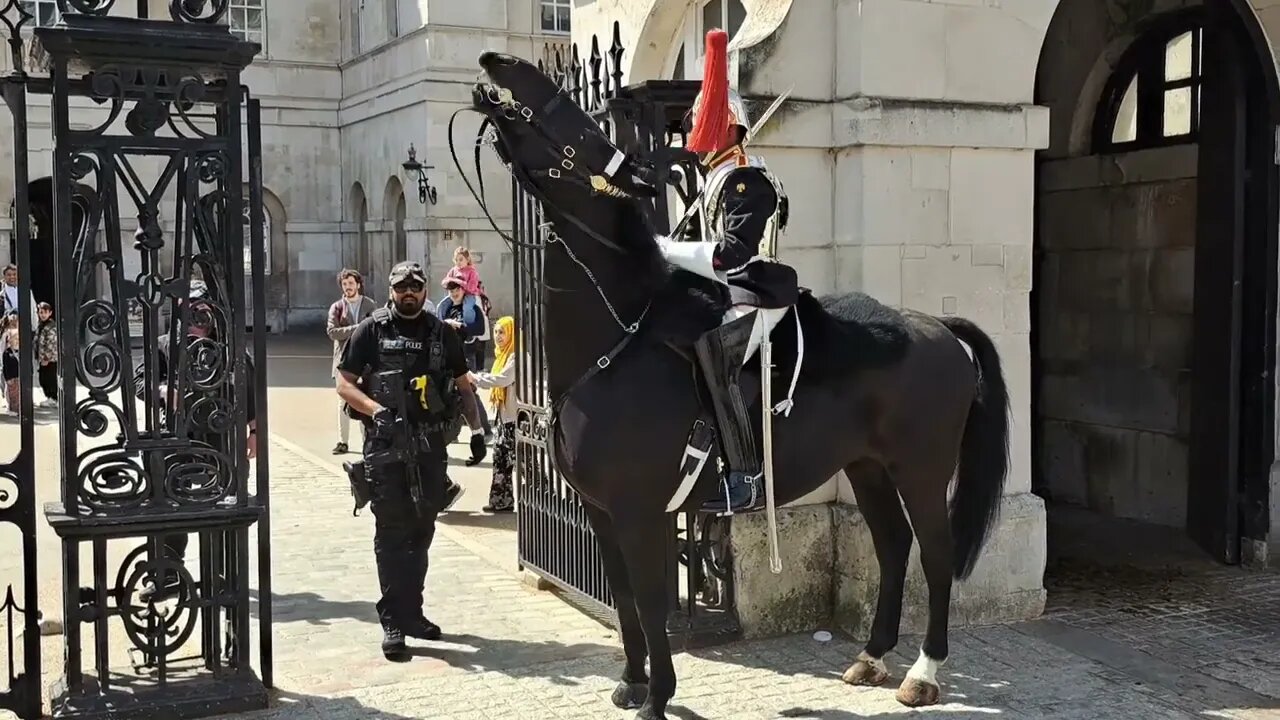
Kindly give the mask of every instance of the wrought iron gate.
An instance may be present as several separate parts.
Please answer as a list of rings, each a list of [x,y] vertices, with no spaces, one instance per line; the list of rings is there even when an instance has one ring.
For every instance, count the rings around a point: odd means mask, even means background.
[[[59,678],[50,695],[54,718],[192,718],[266,707],[271,674],[268,448],[262,443],[255,469],[246,455],[254,433],[267,434],[265,340],[259,332],[250,347],[245,311],[251,296],[257,326],[263,324],[264,251],[259,107],[239,81],[261,46],[235,38],[224,22],[230,0],[169,0],[169,20],[147,19],[146,3],[138,3],[138,19],[111,15],[116,0],[57,0],[58,24],[30,29],[32,3],[0,0],[0,16],[8,32],[12,71],[3,79],[4,99],[13,117],[13,233],[20,272],[20,318],[28,317],[31,293],[57,308],[58,409],[33,408],[33,352],[21,352],[20,450],[14,462],[0,466],[0,523],[16,524],[22,536],[22,584],[0,576],[0,623],[7,619],[0,706],[31,720],[43,712],[39,617],[60,612],[64,628]],[[37,608],[35,426],[38,412],[59,423],[59,494],[44,511],[61,544],[62,608]],[[29,178],[27,103],[48,103],[54,140],[52,179]],[[258,530],[259,679],[251,658],[250,528]],[[22,349],[35,348],[33,328],[20,320]],[[87,100],[99,109],[73,121],[70,111]],[[81,550],[88,550],[91,568],[81,569]],[[251,249],[249,273],[244,266],[246,241]]]
[[[516,434],[516,466],[519,564],[551,582],[587,613],[609,624],[615,624],[613,601],[600,559],[598,545],[578,495],[552,467],[547,444],[550,399],[547,393],[543,330],[543,252],[526,244],[515,247],[515,317],[529,355],[517,368],[519,406]],[[695,98],[700,83],[687,81],[650,81],[622,87],[621,63],[624,51],[616,22],[610,49],[602,55],[598,38],[593,38],[591,52],[584,65],[575,46],[567,63],[558,53],[550,70],[538,64],[608,131],[616,143],[627,150],[668,157],[680,181],[672,190],[681,201],[690,202],[696,193],[696,172],[691,155],[680,150],[684,143],[681,120]],[[669,633],[687,644],[707,644],[737,636],[738,627],[734,607],[731,565],[728,550],[728,520],[689,512],[671,519],[668,571],[671,607],[675,608],[668,622]],[[543,217],[539,203],[513,182],[513,236],[529,244],[538,241]],[[670,226],[673,199],[662,193],[652,203],[652,217],[658,230],[665,232]]]

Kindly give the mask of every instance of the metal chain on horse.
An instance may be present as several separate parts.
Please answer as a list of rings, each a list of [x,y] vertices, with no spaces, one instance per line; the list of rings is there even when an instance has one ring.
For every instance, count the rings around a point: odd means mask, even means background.
[[[652,299],[649,300],[635,321],[629,325],[624,322],[613,305],[603,291],[591,270],[586,264],[579,260],[567,243],[551,229],[551,223],[544,223],[538,227],[546,233],[546,244],[559,244],[564,250],[568,256],[584,273],[595,287],[603,302],[615,321],[626,334],[634,334],[652,306]]]

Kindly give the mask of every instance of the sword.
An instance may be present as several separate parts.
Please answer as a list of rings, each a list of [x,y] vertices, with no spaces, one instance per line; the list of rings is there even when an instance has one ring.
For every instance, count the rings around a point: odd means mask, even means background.
[[[794,85],[778,96],[758,119],[748,131],[742,143],[743,148],[747,146],[759,133],[768,121],[789,97],[794,89]],[[673,239],[678,239],[684,228],[700,208],[702,199],[705,193],[705,184],[690,204],[684,215],[668,235]]]

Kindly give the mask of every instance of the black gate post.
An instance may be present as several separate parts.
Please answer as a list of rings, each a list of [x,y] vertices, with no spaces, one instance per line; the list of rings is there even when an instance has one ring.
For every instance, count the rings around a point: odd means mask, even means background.
[[[59,350],[60,501],[46,505],[45,516],[61,540],[65,637],[61,681],[53,696],[53,717],[176,720],[265,708],[268,695],[251,661],[250,528],[265,530],[267,503],[265,441],[254,477],[248,453],[254,419],[266,434],[264,343],[249,344],[244,307],[252,291],[256,316],[263,314],[263,235],[250,219],[262,219],[257,113],[239,79],[261,46],[235,38],[224,22],[229,0],[169,0],[169,21],[109,16],[116,0],[57,0],[62,21],[33,31],[48,77],[24,67],[23,37],[8,20],[15,71],[6,81],[5,98],[15,117],[15,233],[20,263],[32,260],[26,180],[26,95],[48,97],[53,128],[52,233],[42,232],[39,251],[52,257]],[[24,534],[26,676],[11,679],[0,706],[14,706],[24,718],[37,716],[41,701],[35,592],[34,503],[31,451],[31,382],[23,383],[23,445],[15,464],[0,467],[0,521],[16,522]],[[259,621],[263,675],[270,675],[270,557],[260,532]],[[71,107],[79,98],[99,107],[93,128],[71,122]],[[19,481],[18,505],[5,509],[5,478]],[[17,0],[0,0],[0,16],[23,9]],[[111,550],[140,541],[117,566]],[[31,354],[23,352],[24,377],[31,379]],[[80,568],[82,547],[90,552],[90,568]],[[21,272],[25,303],[32,273]],[[245,270],[246,241],[251,241],[251,270]],[[242,166],[246,137],[252,157]],[[15,611],[11,595],[0,610]],[[26,329],[21,346],[34,347]]]
[[[22,353],[19,365],[19,445],[12,461],[0,465],[0,523],[11,523],[19,529],[21,549],[5,547],[5,552],[20,556],[22,575],[20,589],[15,593],[13,579],[0,577],[0,624],[6,628],[3,649],[4,684],[0,684],[0,709],[10,710],[24,720],[35,720],[42,715],[41,669],[38,597],[37,530],[33,393],[33,360],[30,353]],[[22,62],[21,28],[32,19],[20,4],[10,2],[0,7],[0,20],[6,27],[11,52],[12,72],[3,81],[3,96],[13,120],[12,144],[14,196],[10,237],[20,269],[31,267],[31,237],[28,164],[26,75]],[[28,321],[35,309],[30,306],[32,273],[20,271],[18,287],[21,348],[33,347],[33,329]]]

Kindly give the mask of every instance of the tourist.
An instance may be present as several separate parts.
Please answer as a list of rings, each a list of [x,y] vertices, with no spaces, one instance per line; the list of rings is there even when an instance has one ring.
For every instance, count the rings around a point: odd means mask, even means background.
[[[37,306],[39,323],[36,333],[36,353],[38,380],[46,399],[40,404],[44,407],[56,407],[58,395],[58,369],[59,365],[57,332],[52,307],[48,302],[40,302]]]
[[[363,295],[363,278],[358,271],[351,269],[344,269],[336,275],[342,296],[330,306],[327,316],[327,334],[334,344],[331,367],[331,379],[336,379],[337,367],[344,348],[359,323],[374,312],[377,307],[373,300]],[[350,417],[343,411],[341,401],[338,408],[338,440],[332,451],[336,455],[348,453],[349,447]]]
[[[513,317],[505,316],[494,322],[495,359],[490,372],[472,372],[472,379],[478,388],[490,388],[490,398],[494,414],[498,422],[497,441],[494,447],[491,485],[488,504],[482,509],[486,512],[501,513],[514,511],[513,475],[515,452],[514,442],[517,400],[514,385],[516,378],[516,349],[518,345]]]

